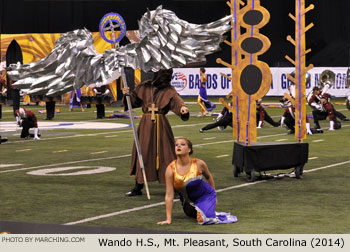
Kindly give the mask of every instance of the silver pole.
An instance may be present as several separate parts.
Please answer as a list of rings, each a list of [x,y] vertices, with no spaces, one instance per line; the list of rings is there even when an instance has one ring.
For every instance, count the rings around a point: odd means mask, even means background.
[[[134,119],[130,97],[129,95],[125,95],[126,99],[128,108],[129,114],[131,121],[135,143],[136,146],[139,163],[143,176],[145,186],[147,195],[147,198],[150,199],[150,195],[148,185],[146,176],[144,168],[144,164],[140,147],[139,140],[136,129]],[[124,69],[123,67],[121,72],[123,83],[124,88],[126,88],[128,87]]]
[[[144,166],[141,150],[137,133],[135,125],[134,117],[133,115],[131,102],[130,97],[129,95],[126,95],[127,104],[132,127],[135,141],[140,168],[142,172],[147,195],[147,197],[150,201],[150,195],[146,176]],[[113,40],[115,43],[116,50],[119,46],[120,45],[116,42],[116,38],[113,24],[111,20],[109,20],[110,26],[112,33]],[[124,69],[122,66],[121,70],[121,74],[124,88],[128,87]]]

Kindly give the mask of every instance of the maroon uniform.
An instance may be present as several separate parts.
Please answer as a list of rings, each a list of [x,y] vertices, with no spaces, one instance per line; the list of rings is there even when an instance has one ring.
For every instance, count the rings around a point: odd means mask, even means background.
[[[17,117],[20,117],[19,125],[22,127],[21,138],[30,138],[29,130],[30,128],[34,128],[34,138],[36,139],[40,139],[38,136],[38,128],[37,119],[34,113],[30,110],[25,109],[23,108],[18,109],[20,110],[16,110],[16,113]]]
[[[319,122],[319,120],[325,120],[328,116],[330,121],[336,121],[335,112],[333,107],[330,101],[331,96],[327,92],[322,95],[316,94],[314,93],[311,97],[308,102],[309,106],[314,109],[313,110],[312,112],[316,129],[320,129],[321,128]],[[324,102],[320,101],[323,99],[327,100]]]
[[[258,128],[259,126],[261,127],[263,126],[263,122],[266,121],[270,124],[275,127],[278,127],[279,125],[279,123],[275,122],[268,114],[267,112],[261,104],[257,102],[256,111],[256,120]],[[260,124],[258,123],[261,122]]]
[[[332,104],[330,102],[330,98],[331,98],[330,94],[326,93],[325,92],[322,96],[313,94],[308,102],[309,106],[315,110],[316,109],[324,108],[320,111],[326,111],[328,114],[330,120],[333,120],[334,114],[334,112]],[[326,102],[322,104],[321,101],[321,99],[325,99],[326,101]]]

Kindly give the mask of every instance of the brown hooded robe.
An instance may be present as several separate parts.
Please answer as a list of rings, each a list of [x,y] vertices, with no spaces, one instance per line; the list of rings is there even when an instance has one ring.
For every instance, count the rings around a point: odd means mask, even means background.
[[[186,116],[181,115],[180,110],[182,106],[185,106],[184,102],[176,91],[171,85],[167,85],[159,89],[152,85],[150,81],[148,81],[137,86],[134,91],[130,94],[131,103],[133,108],[138,107],[142,107],[143,115],[138,127],[137,131],[146,174],[147,181],[158,181],[161,183],[165,183],[165,172],[166,168],[176,157],[174,147],[174,136],[170,125],[166,117],[166,115],[170,110],[183,119],[186,120]],[[132,156],[131,170],[130,174],[135,176],[138,183],[144,183],[143,178],[138,159],[136,147],[134,142]],[[151,121],[151,113],[148,108],[151,107],[153,102],[158,109],[158,116],[155,118],[159,121]],[[157,143],[158,141],[159,164],[159,168],[157,169]],[[157,139],[157,126],[159,136]]]

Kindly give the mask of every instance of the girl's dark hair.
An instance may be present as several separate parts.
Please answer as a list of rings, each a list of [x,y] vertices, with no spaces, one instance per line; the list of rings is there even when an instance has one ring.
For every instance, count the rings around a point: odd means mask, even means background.
[[[177,138],[175,142],[180,139],[184,139],[186,142],[186,143],[190,149],[189,155],[192,155],[193,153],[193,147],[191,146],[193,146],[192,142],[188,139],[184,137],[179,137],[181,138]]]
[[[206,71],[204,67],[201,67],[200,70],[201,72],[205,73],[205,71]]]

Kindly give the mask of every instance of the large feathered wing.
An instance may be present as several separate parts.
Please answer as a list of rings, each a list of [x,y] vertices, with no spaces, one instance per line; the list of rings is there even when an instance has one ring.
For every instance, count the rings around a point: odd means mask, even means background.
[[[160,6],[156,10],[146,12],[139,22],[139,42],[107,50],[102,54],[97,53],[94,48],[92,35],[87,29],[81,29],[65,33],[56,41],[55,47],[48,56],[36,62],[22,65],[18,64],[13,64],[7,69],[10,79],[15,80],[14,87],[20,89],[29,89],[28,94],[45,94],[49,96],[55,96],[80,88],[84,85],[96,84],[101,85],[107,84],[120,77],[123,67],[140,68],[146,72],[185,66],[191,64],[205,61],[205,56],[219,50],[219,44],[224,40],[223,34],[231,29],[230,22],[232,17],[228,16],[214,22],[200,25],[192,24],[178,18],[175,13]]]
[[[44,58],[38,61],[28,64],[21,65],[15,64],[10,65],[7,72],[10,79],[17,81],[12,85],[18,89],[29,89],[28,94],[45,94],[49,96],[55,96],[80,88],[84,85],[88,85],[94,83],[102,83],[106,84],[120,77],[118,62],[106,57],[112,53],[106,51],[104,54],[97,53],[94,48],[92,34],[86,29],[80,29],[62,34],[56,42],[54,49]]]
[[[118,51],[125,54],[124,66],[136,68],[140,68],[146,72],[185,66],[191,64],[201,62],[205,62],[205,56],[219,50],[219,45],[224,39],[223,34],[231,29],[230,22],[232,17],[228,16],[211,23],[202,25],[192,24],[178,18],[175,13],[169,10],[163,9],[160,5],[156,10],[146,12],[139,22],[139,26],[140,42],[127,45]]]

